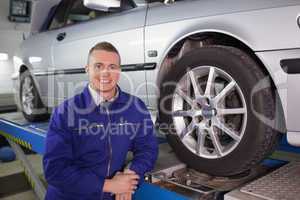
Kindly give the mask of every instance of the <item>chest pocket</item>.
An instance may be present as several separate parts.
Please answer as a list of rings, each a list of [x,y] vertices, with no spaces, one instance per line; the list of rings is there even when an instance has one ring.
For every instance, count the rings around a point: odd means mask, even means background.
[[[107,138],[107,130],[106,132],[107,127],[100,123],[91,123],[87,126],[83,126],[76,128],[72,128],[73,138],[73,148],[76,155],[79,156],[83,154],[90,153],[104,153],[102,152],[106,150],[105,149]]]
[[[95,123],[91,123],[85,126],[82,126],[77,128],[73,128],[72,131],[75,136],[80,138],[83,139],[86,137],[94,137],[92,136],[100,137],[100,138],[105,136],[106,130],[109,127],[104,126],[104,124],[100,123],[99,123],[93,122]]]
[[[119,123],[111,124],[111,135],[115,136],[126,137],[129,139],[133,139],[139,130],[139,129],[141,125],[140,123],[130,122],[117,122]]]

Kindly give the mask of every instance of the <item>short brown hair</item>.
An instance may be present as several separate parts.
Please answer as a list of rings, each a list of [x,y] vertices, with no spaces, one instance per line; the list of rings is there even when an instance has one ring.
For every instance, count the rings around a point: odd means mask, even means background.
[[[107,42],[99,42],[90,49],[88,55],[88,62],[89,64],[90,56],[94,51],[98,50],[102,50],[115,53],[118,55],[120,63],[121,61],[120,55],[118,51],[111,43]]]

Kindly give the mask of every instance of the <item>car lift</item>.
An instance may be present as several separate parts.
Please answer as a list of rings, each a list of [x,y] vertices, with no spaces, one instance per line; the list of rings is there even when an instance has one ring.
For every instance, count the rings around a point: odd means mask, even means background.
[[[300,199],[300,148],[290,147],[284,139],[276,155],[266,160],[259,166],[244,174],[228,178],[222,177],[215,177],[187,168],[187,166],[179,161],[166,143],[163,138],[159,137],[160,145],[160,154],[154,170],[145,177],[146,182],[137,190],[134,196],[136,200],[140,199],[147,200],[153,199],[153,194],[155,194],[155,199],[179,199],[214,199],[237,200],[261,200],[265,199],[272,200],[279,200],[283,199],[294,200]],[[21,146],[40,154],[44,154],[44,142],[46,135],[48,124],[47,122],[41,123],[29,123],[23,118],[21,113],[7,113],[0,116],[0,134],[7,138],[11,146],[24,167],[28,180],[39,199],[44,199],[46,189],[42,182],[34,172],[30,162],[27,159]]]

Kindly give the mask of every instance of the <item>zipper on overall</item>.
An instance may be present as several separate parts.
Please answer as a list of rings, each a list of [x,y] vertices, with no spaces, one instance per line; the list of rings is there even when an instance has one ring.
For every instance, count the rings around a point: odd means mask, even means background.
[[[110,173],[111,164],[112,158],[112,147],[110,134],[111,126],[111,120],[109,111],[108,106],[108,105],[103,106],[105,107],[106,112],[108,119],[108,127],[109,125],[108,133],[108,137],[109,153],[109,160],[107,170],[107,177],[109,177]]]
[[[103,106],[105,109],[105,110],[108,120],[108,127],[109,125],[108,133],[108,137],[109,153],[109,160],[107,170],[107,177],[109,177],[110,173],[111,164],[112,156],[112,148],[110,134],[109,132],[111,128],[111,124],[110,126],[111,122],[110,115],[108,107],[108,104],[106,104]],[[100,199],[102,200],[103,198],[104,193],[102,190],[101,197]]]

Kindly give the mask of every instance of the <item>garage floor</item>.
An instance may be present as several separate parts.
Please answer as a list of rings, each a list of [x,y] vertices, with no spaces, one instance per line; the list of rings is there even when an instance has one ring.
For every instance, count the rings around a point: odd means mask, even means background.
[[[5,163],[0,163],[0,199],[3,200],[20,200],[18,199],[27,200],[33,200],[37,199],[33,191],[32,190],[30,185],[26,178],[24,169],[22,166],[20,161],[16,160],[16,161]],[[27,156],[28,160],[32,163],[33,168],[38,175],[43,181],[42,164],[41,159],[43,158],[39,155],[29,155]]]

